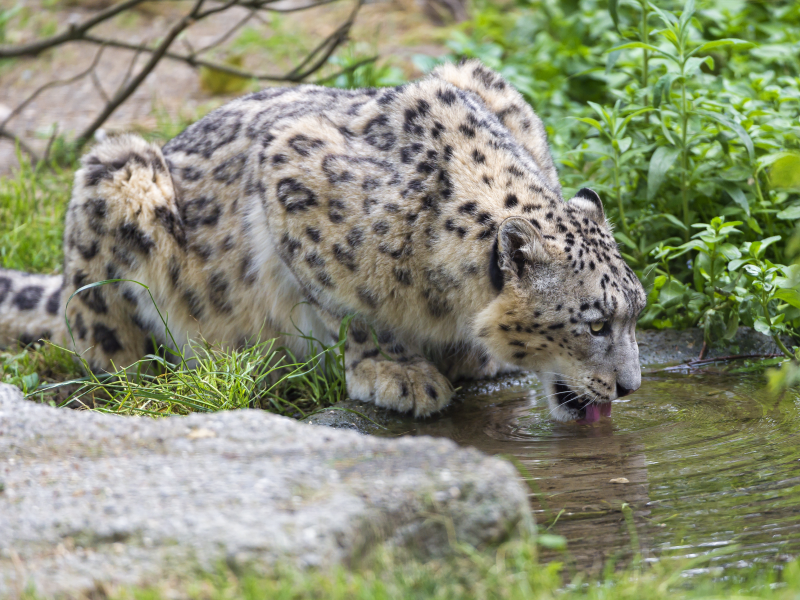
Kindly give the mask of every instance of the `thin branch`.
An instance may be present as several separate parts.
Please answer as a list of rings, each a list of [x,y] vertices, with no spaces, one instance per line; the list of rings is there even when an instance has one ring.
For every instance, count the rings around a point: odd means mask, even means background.
[[[698,366],[718,362],[726,362],[735,360],[775,358],[784,356],[784,353],[773,353],[769,354],[755,354],[733,355],[704,359],[695,359],[682,364],[658,369],[656,372],[692,369]]]
[[[339,0],[321,0],[321,1],[297,7],[292,7],[283,9],[271,8],[264,5],[266,3],[258,2],[241,2],[240,6],[273,13],[285,14],[302,11],[336,2]]]
[[[4,138],[9,140],[20,147],[19,148],[29,156],[32,165],[36,165],[40,160],[36,152],[23,140],[14,134],[4,129],[0,129],[0,138]]]
[[[199,20],[206,18],[210,16],[227,10],[233,6],[239,4],[239,0],[229,0],[225,2],[214,8],[211,8],[202,13],[198,11],[193,18]]]
[[[94,26],[144,2],[146,0],[125,0],[100,12],[79,24],[71,24],[67,30],[59,34],[28,44],[17,46],[0,46],[0,58],[9,58],[23,56],[35,56],[43,51],[69,41],[81,39],[85,33]]]
[[[172,26],[161,43],[154,51],[148,62],[128,84],[117,92],[111,102],[107,104],[101,112],[92,122],[76,139],[76,147],[81,147],[102,125],[105,121],[138,87],[141,83],[153,70],[177,36],[194,22],[205,0],[197,0],[191,12]]]
[[[84,77],[93,71],[96,67],[105,48],[101,46],[89,67],[85,70],[70,78],[63,80],[51,81],[39,87],[22,102],[16,106],[0,124],[0,130],[5,129],[6,125],[29,104],[38,97],[40,93],[50,88],[64,85],[68,85]]]
[[[226,41],[234,33],[252,19],[256,14],[255,10],[250,10],[247,15],[225,33],[209,44],[196,51],[191,51],[191,56],[197,56],[209,51],[210,50]]]
[[[56,86],[67,85],[89,75],[98,93],[105,102],[105,106],[87,127],[76,137],[75,146],[79,148],[89,140],[118,107],[132,95],[163,58],[184,62],[194,68],[205,67],[230,75],[247,79],[278,82],[286,81],[299,82],[323,67],[333,53],[348,37],[358,12],[365,0],[357,0],[346,21],[314,48],[289,72],[280,76],[251,73],[233,66],[199,59],[199,55],[207,52],[225,41],[252,18],[262,20],[257,11],[284,12],[295,12],[329,4],[339,0],[321,0],[302,6],[283,9],[276,9],[269,6],[280,0],[228,0],[215,2],[204,10],[205,0],[196,0],[191,10],[171,26],[162,40],[153,48],[146,42],[136,44],[103,38],[91,35],[90,30],[97,25],[140,4],[146,0],[123,0],[76,25],[72,25],[65,31],[45,39],[19,46],[0,46],[0,59],[21,56],[35,56],[48,49],[73,41],[83,41],[100,46],[91,66],[79,74],[64,80],[49,82],[37,89],[8,115],[0,125],[0,136],[12,140],[36,162],[40,160],[32,148],[16,135],[5,129],[6,125],[45,90]],[[235,6],[249,9],[249,13],[224,34],[197,51],[184,39],[189,54],[169,51],[171,46],[181,33],[200,20],[227,10]],[[128,49],[135,53],[121,82],[112,97],[107,94],[95,71],[105,47]],[[374,61],[377,57],[370,57],[323,79],[325,81],[356,69],[364,64]],[[150,55],[145,65],[131,78],[139,57],[143,52]],[[48,155],[55,138],[48,143]]]
[[[373,56],[359,61],[347,67],[340,70],[339,71],[316,80],[315,84],[322,84],[335,79],[342,75],[350,73],[367,64],[373,63],[379,58],[377,54]]]
[[[196,58],[200,51],[196,51],[191,54],[184,54],[167,51],[162,55],[166,58],[183,62],[195,68],[203,67],[232,76],[261,81],[282,82],[286,81],[293,82],[301,81],[320,68],[340,45],[345,41],[355,19],[355,15],[363,3],[363,0],[358,0],[355,9],[346,22],[324,40],[315,48],[291,71],[284,75],[260,74],[239,69],[230,65]],[[141,52],[154,53],[157,49],[141,45],[98,37],[86,34],[81,40],[95,44]],[[321,59],[316,61],[312,67],[302,72],[299,71],[315,58],[322,50],[328,48]]]
[[[46,164],[49,159],[50,153],[54,142],[58,134],[59,130],[58,123],[54,124],[52,133],[49,139],[46,147],[45,152],[41,160]]]
[[[142,53],[142,50],[137,50],[129,63],[128,68],[120,84],[117,89],[117,93],[127,84],[130,79],[131,75],[138,60]]]
[[[102,97],[105,102],[111,102],[109,97],[102,86],[96,73],[96,70],[91,70],[91,78],[94,86],[99,95]]]
[[[301,81],[324,65],[339,45],[346,41],[357,14],[362,5],[365,0],[357,0],[356,4],[347,21],[313,50],[308,55],[295,69],[288,74],[287,78],[293,81]],[[304,72],[300,70],[312,60],[314,56],[325,48],[329,43],[330,45],[326,51],[309,67]]]

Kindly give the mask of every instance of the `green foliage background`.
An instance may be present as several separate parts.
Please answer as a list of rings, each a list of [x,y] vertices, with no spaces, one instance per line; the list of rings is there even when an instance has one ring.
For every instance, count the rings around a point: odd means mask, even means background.
[[[602,194],[621,249],[649,290],[649,302],[639,326],[656,328],[702,326],[708,342],[731,338],[741,323],[771,336],[797,336],[800,329],[800,271],[789,243],[800,216],[800,4],[792,1],[711,0],[699,3],[577,0],[540,0],[508,3],[480,2],[473,20],[452,34],[447,44],[452,53],[442,58],[417,57],[417,65],[427,71],[443,60],[478,58],[502,73],[529,101],[546,123],[567,196],[584,185]]]

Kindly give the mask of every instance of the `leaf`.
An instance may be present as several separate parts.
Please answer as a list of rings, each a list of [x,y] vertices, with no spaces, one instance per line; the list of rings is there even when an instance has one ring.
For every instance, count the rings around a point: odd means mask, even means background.
[[[729,182],[724,182],[722,186],[737,206],[738,205],[745,212],[748,217],[750,216],[750,208],[743,191],[735,185]]]
[[[628,49],[645,49],[658,54],[675,62],[678,63],[678,58],[671,54],[667,53],[652,45],[639,42],[631,42],[613,48],[609,51],[611,52]]]
[[[734,228],[744,223],[741,221],[732,221],[730,222],[722,223],[718,228],[720,232],[724,230]],[[737,229],[735,232],[740,233]],[[727,232],[728,234],[733,232]]]
[[[684,75],[688,77],[698,70],[703,63],[708,64],[709,68],[713,69],[714,65],[712,57],[708,56],[709,57],[692,57],[687,60],[684,66]]]
[[[619,20],[617,8],[618,8],[618,0],[609,0],[608,6],[609,12],[617,32],[619,32]]]
[[[694,0],[687,0],[684,6],[679,22],[681,26],[685,26],[689,22],[693,15],[695,10],[695,4]]]
[[[619,231],[614,231],[614,237],[619,241],[620,241],[633,250],[637,250],[636,244],[627,236],[623,233]]]
[[[735,336],[738,330],[739,320],[739,315],[737,310],[732,310],[729,318],[726,329],[723,339],[728,340],[732,340]]]
[[[661,105],[662,100],[667,101],[669,100],[672,83],[674,79],[674,74],[668,72],[659,78],[653,89],[653,105],[656,109]]]
[[[549,549],[558,550],[562,550],[566,549],[567,543],[565,537],[559,535],[549,534],[540,534],[536,536],[536,541],[539,545]]]
[[[648,106],[647,108],[641,108],[638,110],[633,111],[633,112],[623,119],[621,129],[623,129],[628,126],[628,125],[634,117],[638,117],[638,116],[655,109]]]
[[[30,373],[32,374],[25,375],[21,377],[23,390],[27,395],[28,394],[35,390],[39,384],[39,377],[37,373]]]
[[[747,219],[747,223],[750,228],[754,231],[760,235],[764,235],[762,230],[754,218],[751,217]]]
[[[755,46],[756,45],[751,42],[735,38],[727,38],[708,42],[707,42],[696,48],[689,53],[689,57],[699,53],[704,53],[716,48],[720,47],[733,45],[743,49]]]
[[[661,216],[665,218],[678,227],[686,232],[686,228],[685,224],[672,214],[666,213],[661,213],[660,217]]]
[[[661,10],[653,3],[651,3],[650,7],[652,11],[659,15],[662,21],[668,26],[677,24],[678,20],[671,12],[666,12]]]
[[[759,317],[754,324],[754,329],[760,333],[767,335],[771,335],[770,327],[766,320],[762,317]]]
[[[665,178],[667,172],[674,163],[680,153],[680,149],[672,146],[662,146],[656,149],[650,161],[647,184],[647,199],[652,200],[654,199]]]
[[[774,297],[795,307],[800,309],[800,292],[795,289],[779,289],[774,293]]]
[[[778,219],[785,220],[796,220],[800,219],[800,205],[795,205],[787,208],[779,212],[776,216]]]
[[[763,156],[758,159],[759,172],[768,166],[786,156],[789,156],[793,154],[792,152],[784,151],[781,151]]]
[[[726,260],[731,261],[736,259],[740,259],[742,255],[738,248],[732,244],[728,243],[725,243],[720,245],[717,249],[718,253],[722,255]]]
[[[687,288],[679,282],[675,280],[671,280],[668,284],[663,287],[660,292],[659,299],[660,302],[666,309],[671,305],[683,300],[684,295],[688,292]]]
[[[790,153],[781,153],[784,155],[774,162],[773,162],[769,170],[769,177],[772,187],[776,189],[800,190],[800,154]]]
[[[605,134],[605,130],[600,122],[592,118],[586,117],[577,118],[578,121],[590,125],[599,131],[600,133]]]
[[[739,124],[719,114],[707,111],[697,110],[696,113],[714,120],[733,131],[737,134],[747,150],[751,161],[754,161],[755,157],[754,145],[752,140],[746,130]]]
[[[622,53],[622,50],[617,51],[609,52],[607,57],[605,71],[606,75],[610,74],[617,61]]]
[[[782,236],[772,236],[760,241],[760,245],[757,246],[758,242],[754,243],[752,247],[756,247],[755,252],[756,256],[763,257],[767,247],[773,243],[780,240]]]

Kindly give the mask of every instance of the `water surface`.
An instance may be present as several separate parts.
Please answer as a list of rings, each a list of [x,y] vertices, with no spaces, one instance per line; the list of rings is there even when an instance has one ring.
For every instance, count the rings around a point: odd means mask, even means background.
[[[614,403],[612,417],[591,425],[552,423],[538,382],[534,379],[509,384],[480,384],[463,389],[460,400],[444,414],[430,421],[393,421],[390,433],[443,436],[488,453],[513,456],[531,485],[531,503],[541,528],[567,537],[569,560],[580,570],[598,571],[612,558],[627,562],[638,548],[646,561],[668,557],[689,557],[724,548],[732,550],[714,559],[713,565],[746,567],[758,562],[783,561],[800,555],[800,394],[794,391],[772,399],[763,388],[763,376],[703,375],[654,372],[644,375],[641,390]]]

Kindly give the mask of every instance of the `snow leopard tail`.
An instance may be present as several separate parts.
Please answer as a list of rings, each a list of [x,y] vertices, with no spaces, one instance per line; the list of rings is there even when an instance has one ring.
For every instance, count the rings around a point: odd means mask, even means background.
[[[17,343],[27,345],[42,339],[50,339],[59,344],[63,344],[66,337],[67,328],[65,323],[62,296],[63,287],[63,275],[40,275],[0,269],[0,348],[7,348]]]

